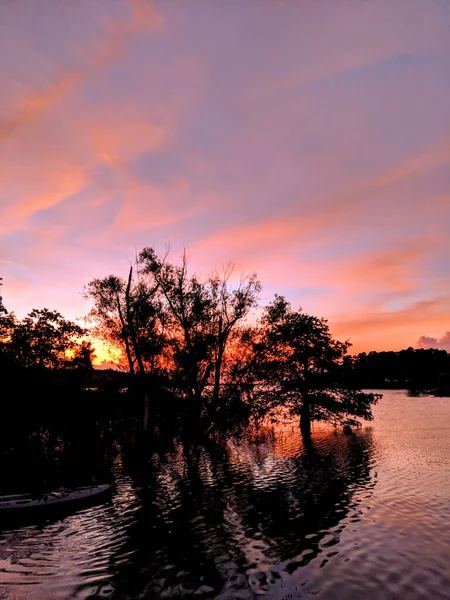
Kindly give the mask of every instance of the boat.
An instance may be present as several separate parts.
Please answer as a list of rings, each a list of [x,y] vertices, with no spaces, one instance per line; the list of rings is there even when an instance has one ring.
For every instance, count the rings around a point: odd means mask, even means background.
[[[61,489],[46,493],[37,498],[29,494],[21,494],[0,496],[0,513],[3,511],[14,511],[15,513],[25,511],[28,509],[41,509],[49,507],[64,506],[70,504],[88,500],[95,497],[106,494],[112,490],[112,486],[108,484],[87,487],[81,487],[74,489]]]

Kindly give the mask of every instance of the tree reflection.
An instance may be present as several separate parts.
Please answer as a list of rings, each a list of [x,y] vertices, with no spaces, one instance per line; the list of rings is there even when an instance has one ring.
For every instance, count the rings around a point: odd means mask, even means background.
[[[168,452],[152,455],[144,467],[133,468],[135,461],[124,461],[123,473],[130,475],[129,481],[137,499],[128,531],[125,554],[130,553],[127,561],[114,565],[114,583],[119,597],[165,597],[188,596],[197,593],[205,597],[215,597],[221,592],[224,597],[251,596],[256,587],[264,589],[273,581],[307,563],[317,556],[323,549],[339,544],[339,533],[345,526],[344,520],[355,505],[353,498],[355,491],[373,487],[370,470],[373,444],[370,432],[366,431],[349,436],[330,432],[315,434],[305,447],[299,436],[291,443],[286,454],[276,440],[228,445],[225,449],[179,446]]]

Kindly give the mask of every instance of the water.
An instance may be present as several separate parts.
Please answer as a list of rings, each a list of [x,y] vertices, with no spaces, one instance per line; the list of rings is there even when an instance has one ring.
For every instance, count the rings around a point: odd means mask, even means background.
[[[124,455],[116,464],[116,490],[109,501],[65,516],[19,527],[12,525],[0,533],[0,599],[130,598],[290,598],[338,600],[450,599],[450,398],[409,398],[403,391],[388,391],[375,410],[375,421],[349,437],[323,428],[315,430],[311,446],[305,449],[295,424],[279,426],[276,435],[254,443],[231,444],[224,450],[183,451],[182,447],[152,458],[138,467]]]

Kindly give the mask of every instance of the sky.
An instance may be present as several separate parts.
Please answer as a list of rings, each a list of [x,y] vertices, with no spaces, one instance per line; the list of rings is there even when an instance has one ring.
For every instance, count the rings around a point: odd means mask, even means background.
[[[86,314],[89,308],[80,292],[92,278],[125,273],[139,248],[150,245],[163,254],[168,244],[175,263],[185,247],[192,272],[205,274],[232,261],[235,275],[257,271],[263,285],[262,306],[278,293],[308,312],[328,319],[334,336],[352,341],[354,352],[431,346],[450,350],[450,9],[448,0],[146,0],[40,0],[0,0],[0,271],[5,307],[22,317],[33,308],[54,308],[73,320]]]

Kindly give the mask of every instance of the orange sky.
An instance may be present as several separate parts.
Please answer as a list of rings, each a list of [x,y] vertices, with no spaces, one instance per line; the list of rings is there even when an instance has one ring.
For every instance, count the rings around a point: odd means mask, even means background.
[[[191,269],[205,273],[232,260],[236,274],[257,270],[264,286],[263,305],[277,292],[309,312],[329,319],[335,336],[353,341],[355,351],[429,345],[450,349],[450,179],[450,12],[446,2],[398,0],[324,2],[191,0],[187,2],[104,0],[88,3],[4,2],[0,24],[3,51],[0,56],[0,271],[6,308],[22,316],[35,307],[55,308],[71,319],[84,315],[88,309],[79,292],[90,279],[114,272],[122,275],[141,245],[154,245],[161,253],[170,242],[174,260],[186,246]]]

